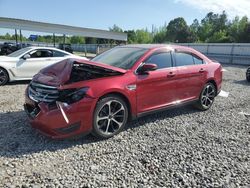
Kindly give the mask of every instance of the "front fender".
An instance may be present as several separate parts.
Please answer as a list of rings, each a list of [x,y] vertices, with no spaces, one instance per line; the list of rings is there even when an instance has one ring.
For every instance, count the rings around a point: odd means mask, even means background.
[[[14,79],[15,77],[12,70],[11,69],[11,64],[7,63],[0,63],[0,68],[1,68],[7,71],[9,77],[9,81],[15,80]]]
[[[113,94],[119,94],[126,98],[129,103],[132,116],[136,116],[137,109],[136,108],[136,90],[132,90],[132,91],[127,89],[127,88],[122,89],[118,88],[111,88],[107,90],[106,90],[98,95],[97,98],[99,99],[104,96],[106,95]]]

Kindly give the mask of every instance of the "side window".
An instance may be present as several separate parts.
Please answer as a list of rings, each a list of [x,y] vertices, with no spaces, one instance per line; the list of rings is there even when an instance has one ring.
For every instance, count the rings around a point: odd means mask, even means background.
[[[32,58],[40,58],[53,57],[52,51],[48,50],[37,50],[30,52],[31,59]]]
[[[195,64],[203,64],[203,60],[200,58],[194,55],[193,54],[193,59]]]
[[[64,53],[59,51],[53,50],[53,57],[63,57],[67,55],[69,54]]]
[[[169,68],[167,67],[172,67],[172,62],[171,53],[169,52],[160,52],[162,53],[157,53],[150,56],[145,62],[145,63],[149,63],[156,64],[158,68],[156,69]]]
[[[183,66],[190,65],[194,65],[193,55],[192,57],[192,55],[187,53],[177,52],[176,54],[175,52],[176,62],[176,66]]]

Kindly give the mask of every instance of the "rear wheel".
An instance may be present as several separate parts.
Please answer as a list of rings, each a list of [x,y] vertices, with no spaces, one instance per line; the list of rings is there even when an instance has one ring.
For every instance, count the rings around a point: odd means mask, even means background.
[[[0,68],[0,86],[4,85],[8,82],[9,78],[8,74],[6,70],[2,68]]]
[[[216,89],[214,85],[215,84],[209,83],[207,83],[204,87],[201,93],[198,101],[195,106],[197,108],[201,110],[208,110],[212,105],[215,99],[216,93]]]
[[[123,99],[115,95],[111,95],[102,99],[97,103],[96,108],[94,113],[93,128],[92,134],[97,137],[100,138],[109,138],[119,133],[125,126],[127,122],[128,116],[128,109],[126,104]]]
[[[247,81],[250,82],[250,75],[247,75],[246,78]]]

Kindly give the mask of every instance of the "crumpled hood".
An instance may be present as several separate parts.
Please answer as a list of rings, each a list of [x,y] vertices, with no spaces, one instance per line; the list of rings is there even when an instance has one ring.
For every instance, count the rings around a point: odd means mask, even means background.
[[[74,62],[86,64],[96,66],[100,68],[106,69],[125,74],[123,73],[127,72],[126,70],[111,66],[99,63],[87,61],[88,60],[78,59],[67,59],[54,64],[49,66],[43,69],[37,74],[33,77],[32,81],[48,85],[55,86],[60,86],[66,83],[70,78],[71,73]]]
[[[32,81],[41,83],[54,86],[58,86],[64,83],[69,79],[71,70],[73,63],[74,62],[69,62],[68,59],[67,59],[57,63],[44,68],[45,69],[40,70],[33,78]]]

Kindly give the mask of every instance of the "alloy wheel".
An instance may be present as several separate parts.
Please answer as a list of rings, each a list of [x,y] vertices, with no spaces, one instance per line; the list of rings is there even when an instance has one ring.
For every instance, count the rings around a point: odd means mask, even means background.
[[[0,70],[0,85],[4,85],[8,80],[8,76],[5,70],[1,69]]]
[[[215,96],[215,88],[212,86],[214,85],[208,84],[203,91],[201,97],[201,101],[202,105],[206,108],[209,108],[212,104],[214,100]]]
[[[120,128],[124,123],[126,121],[125,112],[125,108],[122,103],[117,100],[111,100],[103,104],[99,111],[98,111],[96,119],[96,124],[100,132],[101,132],[106,135],[115,134]]]

